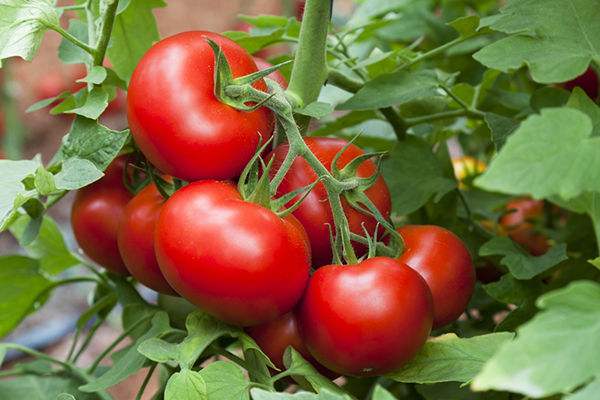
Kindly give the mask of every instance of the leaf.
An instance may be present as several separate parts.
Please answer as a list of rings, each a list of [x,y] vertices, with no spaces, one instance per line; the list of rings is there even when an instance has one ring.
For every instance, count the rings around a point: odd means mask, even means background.
[[[59,26],[59,10],[55,8],[53,0],[2,0],[0,3],[0,66],[2,60],[11,57],[17,56],[31,62],[41,43],[44,32],[51,26]]]
[[[480,26],[480,18],[475,15],[469,15],[471,16],[462,17],[455,20],[446,25],[451,26],[457,30],[463,39],[468,39],[482,35],[493,33],[493,30],[486,26]]]
[[[543,83],[565,82],[583,74],[592,60],[600,65],[600,25],[596,23],[600,17],[600,3],[586,0],[526,0],[522,1],[512,1],[500,10],[503,15],[489,26],[494,30],[516,35],[496,41],[475,54],[474,58],[486,66],[506,72],[520,68],[523,64],[527,64],[535,81]]]
[[[348,400],[352,398],[342,389],[330,380],[317,372],[317,370],[307,361],[292,347],[288,346],[285,351],[283,358],[284,364],[288,371],[291,372],[293,378],[300,383],[305,381],[307,383],[318,393],[325,390],[330,391],[346,400]]]
[[[235,336],[241,329],[232,325],[227,324],[219,320],[200,310],[190,313],[186,321],[186,327],[188,331],[188,335],[179,346],[181,350],[181,359],[178,360],[182,368],[191,368],[199,357],[210,344],[220,337],[226,335]]]
[[[82,393],[77,390],[78,381],[52,376],[43,376],[27,375],[21,377],[0,381],[0,399],[46,400],[65,399],[58,397],[64,394],[70,395],[76,395],[77,400],[96,400],[97,396]]]
[[[472,389],[479,391],[490,390],[506,390],[537,398],[563,392],[570,392],[600,373],[600,365],[598,361],[598,350],[600,346],[600,285],[590,281],[577,281],[567,287],[545,294],[538,299],[537,306],[542,310],[529,322],[518,329],[516,339],[502,347],[488,362],[472,384]]]
[[[57,396],[57,400],[76,400],[76,398],[70,394],[66,393],[62,393]]]
[[[147,358],[158,363],[166,363],[171,360],[179,361],[181,357],[179,346],[174,343],[167,342],[161,339],[153,338],[142,342],[138,348],[139,352]]]
[[[94,381],[79,387],[79,390],[86,392],[94,392],[106,389],[122,381],[128,377],[137,373],[143,366],[146,359],[137,349],[140,344],[151,338],[159,337],[169,332],[170,328],[168,315],[164,311],[159,311],[153,316],[151,328],[142,336],[136,340],[135,345],[128,349],[126,353],[104,374]]]
[[[34,175],[37,169],[40,165],[39,161],[27,160],[16,161],[4,160],[0,160],[0,185],[2,189],[0,192],[0,232],[6,229],[10,221],[20,207],[37,194],[37,190],[27,190],[22,182],[26,178],[31,175]]]
[[[477,186],[485,190],[517,195],[530,194],[536,199],[558,195],[567,200],[576,197],[586,191],[600,191],[600,157],[596,157],[600,150],[600,141],[590,137],[592,130],[591,119],[581,111],[568,108],[562,109],[543,109],[540,115],[533,115],[526,119],[521,125],[508,139],[502,150],[484,173],[473,181]]]
[[[206,385],[201,375],[197,372],[186,369],[183,370],[174,374],[170,377],[165,390],[165,400],[209,400]]]
[[[596,137],[600,136],[600,108],[594,101],[590,99],[580,87],[575,87],[568,101],[567,102],[566,106],[570,108],[576,109],[583,112],[589,116],[592,122],[593,128],[592,133],[592,137]]]
[[[499,281],[483,285],[484,290],[495,299],[506,304],[521,304],[529,299],[537,297],[541,292],[541,283],[537,280],[531,280],[525,281],[517,279],[509,274],[507,274],[502,276]]]
[[[597,258],[593,260],[589,260],[588,262],[598,269],[600,270],[600,257],[597,257]]]
[[[505,117],[494,113],[489,112],[485,114],[485,120],[492,133],[492,140],[496,147],[496,151],[500,151],[504,144],[506,140],[519,126],[520,122],[514,119]]]
[[[309,116],[318,119],[330,114],[333,110],[333,108],[330,104],[322,102],[314,102],[309,104],[303,108],[298,108],[294,109],[294,113]]]
[[[429,339],[415,358],[400,370],[386,376],[396,381],[410,383],[431,383],[455,381],[466,383],[473,379],[481,370],[484,364],[498,349],[501,345],[511,340],[514,335],[510,333],[496,333],[465,339],[461,339],[452,333]]]
[[[100,66],[96,66],[90,71],[89,71],[86,77],[81,79],[78,79],[77,82],[83,82],[96,84],[98,85],[104,82],[108,75],[107,71],[104,67]]]
[[[139,0],[137,1],[132,1],[129,5],[123,12],[116,16],[112,33],[112,42],[107,51],[107,55],[114,69],[121,78],[128,82],[136,66],[142,57],[156,41],[160,40],[159,34],[155,18],[152,12],[152,8],[167,6],[162,0]]]
[[[261,389],[256,388],[252,388],[250,391],[253,400],[317,400],[317,395],[313,393],[309,392],[297,392],[293,394],[287,393],[276,392],[272,392]]]
[[[222,361],[216,361],[206,366],[200,371],[200,375],[204,380],[206,387],[209,400],[249,400],[248,388],[251,384],[246,379],[241,369],[234,363]]]
[[[518,279],[525,280],[530,279],[544,272],[568,258],[566,253],[567,245],[564,243],[555,246],[542,256],[534,257],[524,250],[514,241],[507,237],[495,237],[483,245],[478,253],[482,256],[502,255],[501,263],[506,266],[514,277]]]
[[[79,264],[79,260],[67,249],[62,233],[54,221],[49,217],[45,216],[39,233],[36,239],[25,247],[29,256],[36,259],[39,263],[40,271],[51,275],[55,275],[75,265]],[[21,216],[10,226],[10,231],[16,238],[20,238],[30,218],[26,216]]]
[[[468,386],[464,387],[455,382],[448,382],[446,383],[440,383],[433,385],[416,385],[415,387],[418,393],[426,400],[482,400],[482,394],[472,392]],[[506,399],[502,398],[486,399],[487,400],[509,400],[508,397]]]
[[[54,285],[39,273],[39,263],[35,260],[24,256],[14,255],[10,255],[0,258],[0,292],[2,295],[0,298],[0,337],[4,336],[15,328],[30,311],[39,297]]]
[[[389,74],[380,75],[374,79],[367,82],[360,90],[344,103],[337,107],[338,110],[367,110],[377,108],[383,108],[402,104],[420,97],[437,96],[442,96],[437,92],[438,82],[436,74],[431,70],[422,70],[413,72],[403,71],[399,71]]]
[[[596,380],[579,390],[573,394],[565,396],[563,400],[584,400],[595,399],[600,398],[600,380]]]
[[[381,386],[377,385],[374,390],[373,393],[372,400],[396,400],[396,397],[395,397],[389,392]]]
[[[55,177],[55,184],[58,189],[71,190],[75,190],[83,187],[103,177],[103,174],[92,162],[86,159],[74,158],[69,158],[63,162],[62,169]]]
[[[58,48],[58,57],[63,63],[70,64],[75,64],[80,63],[87,64],[91,59],[90,54],[63,37]],[[77,19],[70,19],[69,22],[68,32],[83,43],[89,43],[88,30],[88,24]]]
[[[82,106],[65,111],[67,113],[72,113],[77,114],[90,119],[95,120],[102,114],[108,105],[108,94],[103,88],[99,87],[94,87],[87,95],[85,102]]]
[[[389,187],[392,195],[392,208],[398,215],[406,215],[421,207],[435,194],[437,199],[457,187],[457,181],[444,178],[442,170],[429,144],[423,139],[409,134],[404,142],[394,144],[388,158],[383,161],[381,167],[381,172]]]

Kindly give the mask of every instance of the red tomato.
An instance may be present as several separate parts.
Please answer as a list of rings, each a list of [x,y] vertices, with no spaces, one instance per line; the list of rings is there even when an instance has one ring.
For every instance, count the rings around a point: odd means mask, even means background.
[[[193,304],[225,322],[243,326],[256,325],[276,318],[288,312],[298,303],[306,285],[310,268],[310,250],[301,231],[301,227],[291,216],[281,219],[271,211],[261,206],[243,201],[235,188],[223,182],[213,181],[199,181],[185,186],[169,198],[159,215],[155,237],[156,253],[160,268],[170,285],[183,297]]]
[[[205,37],[210,38],[220,45],[229,63],[235,78],[258,71],[251,57],[241,46],[231,40],[211,32],[193,31],[179,34],[158,42],[146,53],[136,67],[130,82],[127,99],[127,115],[134,140],[152,164],[169,175],[189,181],[204,179],[226,179],[238,176],[255,153],[261,134],[263,143],[272,135],[272,112],[264,106],[253,112],[239,111],[218,101],[214,94],[214,54]],[[254,84],[257,89],[267,91],[266,84],[262,80]]]
[[[331,263],[333,255],[330,242],[329,226],[334,226],[333,217],[330,206],[327,201],[327,193],[323,184],[319,182],[312,191],[293,214],[305,228],[309,237],[313,255],[313,267],[318,267]],[[297,157],[279,188],[277,195],[280,196],[313,183],[317,179],[317,175],[302,158]],[[331,172],[331,164],[334,157],[348,142],[344,139],[320,137],[310,137],[304,139],[310,149],[326,168]],[[375,232],[377,224],[375,219],[349,206],[342,196],[342,204],[349,223],[350,231],[364,236],[363,224],[371,235]],[[391,199],[389,190],[381,175],[377,182],[365,192],[367,196],[384,216],[388,215],[391,211]],[[273,150],[266,159],[275,158],[270,173],[271,179],[280,167],[289,149],[289,143],[284,143]],[[351,145],[338,160],[338,168],[341,169],[352,160],[365,153],[355,145]],[[358,168],[357,177],[369,177],[377,170],[374,161],[368,160]],[[354,244],[357,255],[365,254],[367,250],[365,245]]]
[[[276,71],[268,75],[267,74],[267,78],[271,79],[278,83],[284,90],[288,88],[288,82],[280,71],[281,70],[276,70]],[[273,67],[273,65],[267,61],[261,58],[252,56],[252,57],[256,64],[258,70],[264,70]]]
[[[281,370],[286,370],[285,366],[283,362],[283,356],[285,351],[288,346],[292,346],[304,359],[312,364],[318,372],[330,379],[338,378],[339,374],[332,372],[317,362],[307,349],[300,335],[300,330],[295,309],[274,320],[258,325],[250,327],[244,329],[256,342],[264,353],[268,356],[275,366]]]
[[[543,201],[535,201],[528,198],[521,199],[509,202],[506,206],[506,211],[515,210],[515,211],[505,215],[500,220],[500,224],[505,228],[507,233],[517,242],[524,246],[533,256],[539,256],[545,254],[550,247],[547,237],[542,233],[535,231],[535,223],[540,221],[543,216]]]
[[[137,194],[126,206],[120,219],[118,233],[118,247],[125,266],[134,278],[144,285],[158,292],[176,296],[177,294],[168,283],[162,274],[157,262],[154,247],[154,235],[157,217],[166,200],[158,191],[154,184],[150,184]]]
[[[419,274],[402,262],[390,258],[375,257],[354,265],[331,265],[320,268],[311,276],[299,308],[299,320],[301,333],[307,347],[316,360],[333,371],[343,374],[357,376],[368,376],[385,374],[397,370],[410,361],[419,351],[427,339],[433,322],[433,301],[427,284]]]
[[[94,261],[111,272],[122,275],[129,275],[120,255],[117,242],[117,236],[119,221],[124,209],[133,196],[123,184],[123,173],[127,160],[127,155],[123,155],[116,158],[105,171],[105,176],[99,180],[77,191],[71,214],[71,221],[75,237],[82,250]]]
[[[429,286],[433,297],[435,311],[434,316],[433,329],[438,329],[451,323],[459,317],[466,308],[474,291],[476,276],[472,258],[465,244],[453,233],[443,228],[436,226],[421,226],[414,225],[397,228],[404,241],[405,249],[399,260],[405,263],[422,275]]]
[[[600,82],[597,74],[592,68],[588,68],[583,74],[576,78],[570,81],[563,83],[564,88],[571,91],[576,87],[580,87],[592,100],[598,100]]]

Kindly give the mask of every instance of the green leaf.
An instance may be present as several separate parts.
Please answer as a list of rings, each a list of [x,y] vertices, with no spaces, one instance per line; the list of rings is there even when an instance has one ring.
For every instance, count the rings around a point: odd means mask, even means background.
[[[497,333],[478,336],[466,339],[461,339],[452,333],[429,339],[415,358],[399,371],[386,375],[391,379],[401,382],[414,383],[431,383],[456,381],[465,383],[471,381],[481,370],[486,361],[493,356],[501,345],[511,340],[514,335],[510,333]]]
[[[484,118],[489,128],[492,133],[492,140],[496,147],[496,151],[500,151],[504,144],[506,140],[519,126],[520,122],[514,119],[505,117],[494,113],[486,113]]]
[[[62,38],[61,42],[58,48],[58,57],[63,63],[70,64],[74,64],[81,63],[85,64],[89,63],[91,59],[91,55],[65,38]],[[78,19],[70,19],[69,22],[68,32],[83,43],[89,43],[88,32],[88,24]]]
[[[67,98],[71,95],[69,91],[65,91],[63,92],[57,96],[39,101],[39,102],[35,103],[28,108],[27,108],[25,112],[28,113],[42,109],[50,105],[56,101],[59,100]]]
[[[539,112],[544,108],[564,107],[568,100],[571,94],[569,91],[556,87],[550,86],[546,86],[535,91],[531,97],[530,102],[531,107],[534,111]]]
[[[95,120],[102,114],[108,105],[108,94],[103,88],[99,87],[94,87],[91,92],[88,93],[84,104],[80,107],[74,108],[64,112],[68,113],[72,113],[77,114],[90,119]]]
[[[122,381],[128,377],[137,373],[143,366],[146,359],[137,349],[140,344],[151,338],[159,337],[169,332],[170,328],[168,315],[164,311],[159,311],[153,316],[151,328],[142,336],[136,340],[135,344],[128,349],[126,353],[115,362],[114,366],[96,380],[80,387],[79,390],[86,392],[94,392],[108,388]]]
[[[564,243],[555,246],[542,256],[534,257],[524,250],[514,241],[507,237],[495,237],[481,246],[479,253],[481,256],[502,255],[501,263],[507,267],[515,278],[523,280],[527,280],[544,272],[568,258],[566,252],[567,245]]]
[[[372,400],[396,400],[396,397],[395,397],[389,392],[381,386],[377,385],[374,390],[373,393]]]
[[[39,263],[35,260],[24,256],[11,255],[0,258],[0,292],[2,295],[0,298],[0,338],[14,329],[31,310],[39,296],[52,287],[52,283],[39,273]]]
[[[517,279],[509,274],[507,274],[502,276],[499,281],[484,285],[483,287],[486,292],[495,299],[506,304],[520,304],[529,299],[537,297],[541,292],[541,285],[539,281],[535,280],[531,280],[525,281]]]
[[[134,69],[142,57],[156,41],[160,40],[157,24],[152,12],[152,8],[167,6],[162,0],[139,0],[137,1],[132,1],[129,5],[123,12],[116,16],[112,33],[112,42],[107,51],[107,55],[114,69],[122,79],[129,81]]]
[[[250,391],[253,400],[317,400],[317,395],[313,393],[309,392],[297,392],[293,394],[287,393],[276,392],[272,392],[261,389],[256,388],[252,388]],[[344,397],[340,397],[340,399],[344,399]]]
[[[600,26],[596,23],[600,15],[600,4],[594,1],[582,0],[546,0],[511,1],[501,9],[502,16],[491,25],[491,29],[516,35],[498,41],[486,47],[474,55],[475,59],[488,67],[506,72],[520,68],[524,64],[529,65],[533,79],[538,82],[544,83],[565,82],[583,74],[592,59],[600,65]]]
[[[55,183],[57,188],[67,190],[75,190],[83,187],[101,178],[103,175],[92,162],[86,159],[74,158],[69,158],[63,162],[62,169],[55,177]]]
[[[186,321],[186,327],[189,333],[180,345],[181,353],[181,360],[178,361],[183,368],[191,368],[199,357],[210,344],[220,337],[226,335],[235,336],[242,328],[227,324],[219,320],[200,310],[190,313]]]
[[[46,210],[45,206],[38,198],[32,198],[23,204],[23,208],[30,218],[24,230],[19,238],[19,245],[23,246],[27,246],[33,242],[37,236],[40,230]]]
[[[600,285],[590,281],[577,281],[565,288],[545,294],[538,299],[537,305],[542,311],[529,322],[518,329],[516,339],[502,347],[488,362],[472,384],[473,390],[506,390],[537,398],[559,393],[572,391],[593,377],[600,375],[600,365],[598,361],[598,350],[600,346]]]
[[[600,269],[600,257],[597,257],[597,258],[593,260],[589,260],[588,262],[598,269]]]
[[[319,102],[314,102],[309,104],[303,108],[298,108],[294,109],[294,113],[309,116],[318,119],[328,115],[333,111],[333,107],[329,103]]]
[[[78,259],[67,249],[62,233],[54,221],[50,217],[44,216],[39,234],[36,239],[25,247],[30,257],[37,259],[41,271],[51,275],[55,275],[79,263]],[[20,238],[24,231],[30,218],[26,216],[21,216],[10,226],[10,231],[16,238]]]
[[[583,112],[589,116],[591,120],[593,128],[592,131],[592,137],[596,137],[600,136],[600,108],[594,101],[590,99],[580,87],[575,87],[568,101],[567,102],[566,106],[570,108],[576,109]]]
[[[420,97],[437,96],[442,96],[437,92],[438,82],[435,72],[427,70],[413,72],[403,71],[399,71],[389,74],[381,75],[374,79],[367,82],[360,90],[344,103],[337,107],[338,110],[367,110],[377,108],[383,108],[402,104]]]
[[[48,26],[59,26],[59,10],[55,8],[53,0],[3,0],[0,4],[0,66],[2,60],[11,57],[17,56],[31,62],[41,43],[44,32],[48,29]]]
[[[34,185],[40,195],[45,196],[55,193],[57,190],[54,180],[54,175],[46,170],[43,166],[39,166],[34,177]]]
[[[207,392],[209,400],[249,400],[248,388],[251,384],[246,379],[241,369],[234,363],[222,361],[216,361],[206,366],[200,371],[200,375],[203,379],[206,385]]]
[[[563,400],[583,400],[596,399],[600,398],[600,380],[597,379],[573,394],[565,396]]]
[[[536,199],[558,195],[567,200],[577,196],[586,191],[600,191],[600,156],[600,141],[590,137],[592,130],[591,119],[581,111],[568,108],[562,109],[543,109],[540,115],[533,115],[526,119],[521,125],[508,139],[502,150],[486,171],[473,181],[477,186],[486,190],[516,195],[530,194]]]
[[[485,26],[480,26],[480,18],[475,15],[469,15],[471,16],[462,17],[455,20],[446,25],[451,26],[457,30],[463,39],[468,39],[479,36],[488,34],[494,32],[489,27]]]
[[[425,400],[482,400],[482,394],[472,392],[468,386],[464,387],[455,382],[448,382],[446,383],[440,383],[433,385],[416,385],[415,387],[418,393],[423,396]],[[507,399],[501,398],[485,399],[488,400],[509,400],[507,396]]]
[[[172,375],[167,384],[165,391],[165,400],[208,400],[207,388],[203,378],[199,373],[188,369],[183,369],[183,370]]]
[[[346,400],[352,399],[346,392],[330,380],[317,372],[317,370],[307,361],[292,347],[288,345],[283,358],[284,364],[288,371],[292,373],[293,378],[300,383],[308,383],[318,394],[325,390],[333,392],[335,394],[339,395]]]
[[[319,121],[320,123],[324,123],[324,126],[311,132],[309,136],[325,136],[338,133],[346,128],[355,126],[366,121],[381,118],[372,109],[367,111],[358,111],[350,112],[347,114],[336,119],[328,121]]]
[[[269,358],[260,348],[252,338],[242,330],[236,335],[241,345],[244,355],[245,361],[256,371],[249,371],[252,377],[256,372],[266,376],[270,375],[268,367],[272,368],[274,370],[279,370],[272,362]]]
[[[92,70],[88,72],[87,77],[77,80],[77,82],[83,82],[96,84],[100,84],[104,82],[108,75],[107,71],[104,67],[100,66],[95,66]]]
[[[40,162],[32,160],[11,161],[9,160],[0,160],[0,186],[2,189],[0,192],[0,232],[6,229],[9,223],[14,216],[18,209],[30,199],[37,195],[37,190],[27,190],[22,181],[29,176],[33,176],[40,165]]]
[[[70,394],[66,393],[62,393],[57,396],[57,400],[77,400],[75,397]]]
[[[181,357],[181,353],[177,344],[164,341],[163,339],[152,338],[140,344],[138,351],[148,359],[161,363],[165,363],[171,360],[179,361]]]
[[[96,400],[98,396],[82,393],[77,390],[79,382],[75,380],[66,379],[61,377],[45,376],[27,375],[21,377],[0,381],[0,398],[4,399],[43,400],[54,400],[58,398],[64,400],[58,396],[65,394],[71,394],[76,396],[77,400]]]
[[[381,167],[381,172],[389,187],[392,195],[392,208],[398,215],[406,215],[422,207],[434,194],[439,199],[445,194],[457,187],[457,181],[444,178],[442,170],[429,144],[423,139],[409,134],[405,141],[395,144],[388,158],[383,161]]]

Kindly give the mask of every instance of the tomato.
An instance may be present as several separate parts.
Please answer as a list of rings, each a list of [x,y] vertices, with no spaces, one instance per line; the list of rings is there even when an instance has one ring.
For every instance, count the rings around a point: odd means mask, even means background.
[[[155,239],[156,253],[160,268],[170,285],[185,299],[212,315],[228,323],[244,326],[256,325],[276,318],[288,312],[298,303],[306,285],[310,268],[310,251],[300,224],[291,216],[281,219],[271,211],[261,206],[243,201],[235,188],[227,183],[207,180],[192,183],[179,190],[168,199],[159,215],[156,227]]]
[[[313,256],[313,266],[318,267],[331,263],[333,255],[330,242],[330,233],[329,226],[334,226],[333,214],[327,199],[327,193],[323,183],[318,183],[311,192],[293,214],[305,228],[309,237]],[[317,175],[302,158],[297,157],[278,189],[277,195],[280,196],[313,183],[317,179]],[[320,137],[310,137],[304,139],[309,148],[327,169],[331,172],[331,164],[335,156],[348,142],[344,139]],[[363,224],[371,235],[375,232],[377,223],[374,218],[351,207],[342,196],[341,202],[348,220],[351,232],[364,236]],[[381,175],[377,182],[364,193],[374,204],[384,217],[391,212],[391,198],[389,190]],[[271,178],[277,172],[289,150],[289,143],[284,143],[276,148],[268,155],[266,159],[275,158],[270,172]],[[342,168],[357,156],[365,153],[355,145],[350,145],[338,160],[338,169]],[[368,177],[377,171],[374,161],[368,160],[359,167],[357,173],[357,177]],[[367,246],[355,244],[356,255],[361,255],[367,253]]]
[[[301,337],[296,311],[293,310],[276,319],[259,325],[244,328],[247,334],[253,338],[262,350],[274,364],[278,368],[282,371],[286,369],[282,359],[285,351],[288,346],[292,346],[305,360],[312,364],[319,373],[331,379],[337,378],[339,374],[332,372],[317,362],[307,349]]]
[[[276,70],[276,71],[268,75],[267,74],[267,78],[271,79],[278,83],[284,90],[288,88],[288,83],[286,79],[280,71],[281,70]],[[264,70],[268,68],[273,67],[273,65],[267,61],[261,58],[252,56],[253,60],[254,60],[258,70]]]
[[[507,203],[505,208],[507,211],[514,210],[513,212],[504,215],[499,222],[506,230],[507,234],[517,242],[524,246],[533,256],[539,256],[545,254],[550,247],[548,239],[543,233],[535,231],[535,224],[542,219],[544,206],[543,201],[535,201],[529,198],[524,198]]]
[[[133,196],[123,183],[123,173],[127,160],[127,155],[123,155],[116,158],[105,171],[105,176],[99,180],[77,191],[71,214],[71,221],[75,237],[82,250],[94,261],[111,272],[122,275],[129,275],[118,250],[117,237],[119,222],[124,209]]]
[[[482,161],[469,156],[463,156],[452,160],[452,164],[453,166],[456,179],[459,181],[459,188],[464,189],[471,185],[473,179],[487,169],[487,164]]]
[[[597,73],[592,68],[588,68],[583,74],[576,78],[570,81],[563,83],[564,88],[570,91],[572,91],[575,87],[579,87],[585,92],[587,96],[593,100],[597,100],[598,99],[600,83]]]
[[[379,375],[395,371],[410,361],[419,351],[427,339],[433,322],[433,302],[429,288],[421,276],[407,265],[397,260],[383,257],[376,257],[351,265],[331,265],[320,268],[311,276],[299,308],[299,319],[301,334],[307,347],[316,360],[333,371],[343,374],[357,376]]]
[[[177,295],[165,279],[158,265],[154,248],[154,235],[157,217],[166,200],[158,191],[153,183],[143,189],[130,201],[124,209],[119,223],[118,234],[118,245],[121,256],[129,273],[141,283],[155,291],[171,295]]]
[[[127,116],[134,140],[150,162],[166,174],[189,181],[204,179],[226,179],[239,176],[256,151],[261,135],[263,142],[271,136],[273,120],[271,111],[264,107],[252,112],[239,111],[218,101],[214,94],[214,55],[206,37],[210,38],[220,45],[229,63],[235,78],[258,71],[249,54],[240,46],[231,40],[215,33],[199,31],[181,33],[156,43],[143,57],[135,69],[129,85],[127,100]],[[259,90],[268,91],[265,82],[261,80],[253,85]]]
[[[433,296],[434,306],[434,316],[433,329],[438,329],[451,323],[459,317],[466,308],[474,291],[476,276],[473,261],[468,249],[458,237],[446,229],[436,226],[421,226],[414,225],[401,227],[397,230],[404,240],[405,248],[404,253],[398,258],[422,275],[429,287]]]

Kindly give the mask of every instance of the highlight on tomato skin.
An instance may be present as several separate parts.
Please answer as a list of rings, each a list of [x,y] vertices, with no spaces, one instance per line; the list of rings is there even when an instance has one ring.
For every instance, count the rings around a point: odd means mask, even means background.
[[[332,371],[345,375],[358,376],[376,376],[396,371],[413,359],[427,340],[433,323],[433,298],[427,284],[421,275],[401,261],[384,257],[375,257],[350,265],[329,265],[321,267],[310,277],[305,293],[299,306],[298,313],[301,334],[309,351],[317,361]]]
[[[117,240],[119,221],[126,206],[133,196],[125,186],[123,182],[123,171],[126,166],[128,155],[120,155],[108,167],[103,178],[77,191],[71,213],[71,223],[76,240],[83,251],[94,261],[109,271],[121,275],[130,275],[124,264],[119,251]]]
[[[425,279],[432,293],[434,305],[434,316],[433,329],[439,329],[455,321],[465,310],[474,292],[476,279],[476,272],[470,252],[464,243],[452,232],[442,227],[430,225],[408,225],[396,229],[404,241],[405,248],[399,259],[418,272]]]

